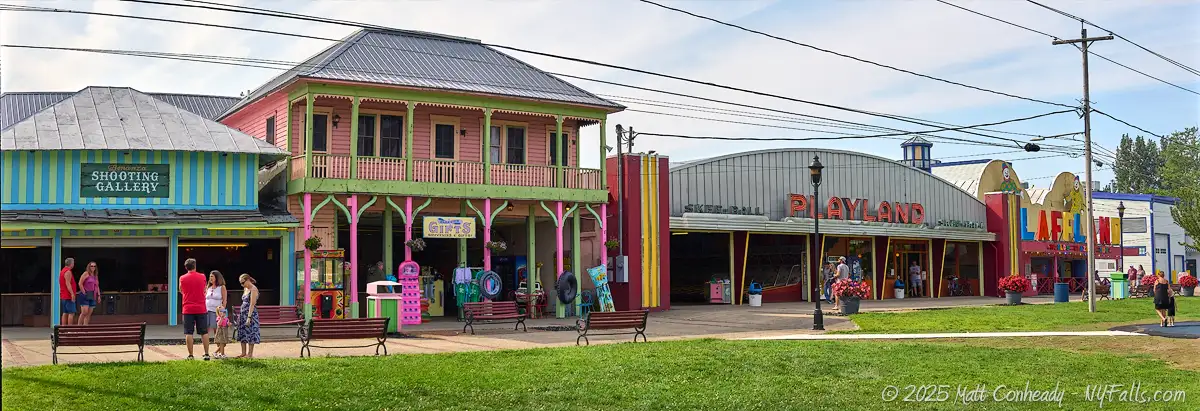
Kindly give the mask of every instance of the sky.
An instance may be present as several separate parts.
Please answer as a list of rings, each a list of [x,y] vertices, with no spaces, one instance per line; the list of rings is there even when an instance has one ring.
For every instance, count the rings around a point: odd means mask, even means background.
[[[992,94],[910,75],[797,46],[631,0],[357,1],[218,1],[228,3],[473,38],[489,42],[610,63],[832,105],[957,125],[982,124],[1058,111],[1059,107]],[[1029,98],[1076,106],[1082,98],[1081,52],[1070,46],[1053,46],[1048,38],[930,0],[779,1],[699,0],[666,4],[810,45],[912,71]],[[0,43],[65,47],[138,50],[260,58],[300,62],[332,44],[327,41],[178,24],[72,14],[0,11]],[[142,91],[238,96],[280,73],[276,70],[76,52],[1,48],[0,53],[0,91],[75,91],[91,85],[132,87]],[[1042,3],[1084,18],[1191,67],[1200,69],[1200,0],[1094,1],[1046,1]],[[1200,124],[1200,97],[1093,57],[1090,64],[1091,100],[1095,108],[1161,135]],[[623,102],[629,109],[673,113],[676,117],[628,111],[609,116],[609,137],[616,123],[646,133],[759,138],[833,136],[794,128],[870,134],[875,133]],[[933,127],[566,61],[505,51],[544,70],[794,112],[914,131]],[[0,0],[0,4],[16,4],[186,20],[339,38],[354,32],[351,27],[224,12],[112,1]],[[785,147],[817,147],[851,150],[897,159],[902,155],[897,139],[770,142],[696,140],[643,136],[636,139],[634,152],[655,151],[679,162],[743,151]],[[1017,148],[971,145],[935,140],[933,156],[946,162],[991,158],[1011,160],[1023,180],[1035,186],[1047,186],[1060,171],[1083,173],[1084,159],[1050,153],[1022,153]],[[953,3],[1066,39],[1080,36],[1080,23],[1024,1],[976,0]],[[1174,84],[1200,92],[1200,78],[1125,42],[1115,40],[1093,43],[1092,51]],[[988,128],[1044,136],[1083,131],[1083,120],[1069,113]],[[595,94],[738,110],[742,108],[579,80],[565,79]],[[1114,151],[1122,134],[1145,134],[1099,115],[1093,115],[1092,132],[1095,143]],[[583,129],[584,166],[598,166],[598,126]],[[1100,155],[1095,180],[1106,183],[1112,179],[1109,162]],[[1044,143],[1076,147],[1071,152],[1082,154],[1082,142],[1054,139]],[[952,131],[937,135],[970,140],[1000,141]],[[1092,28],[1089,37],[1107,34]],[[720,122],[677,115],[727,120]]]

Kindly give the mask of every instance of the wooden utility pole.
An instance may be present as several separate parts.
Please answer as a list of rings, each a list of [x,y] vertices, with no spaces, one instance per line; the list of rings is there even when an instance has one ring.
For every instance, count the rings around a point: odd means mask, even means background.
[[[1093,219],[1093,209],[1092,144],[1090,129],[1090,104],[1088,62],[1088,48],[1090,43],[1096,41],[1111,40],[1115,37],[1111,35],[1100,37],[1087,38],[1087,28],[1081,28],[1081,38],[1070,40],[1053,40],[1052,45],[1073,44],[1080,44],[1079,48],[1082,53],[1083,83],[1083,98],[1082,105],[1084,125],[1085,161],[1085,199],[1087,212],[1084,218],[1089,227],[1086,233],[1087,247],[1088,308],[1090,312],[1096,312],[1096,276],[1097,272],[1095,260],[1096,244],[1096,225]]]

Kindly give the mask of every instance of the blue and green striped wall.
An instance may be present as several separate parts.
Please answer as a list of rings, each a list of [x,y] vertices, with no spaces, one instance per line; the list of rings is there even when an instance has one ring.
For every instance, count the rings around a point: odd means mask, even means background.
[[[6,209],[95,209],[116,206],[122,208],[255,209],[258,205],[257,174],[258,155],[207,152],[143,151],[57,150],[53,151],[4,151],[0,160],[0,201]],[[169,198],[80,198],[80,171],[82,163],[125,164],[171,164]]]
[[[82,230],[64,229],[60,230],[48,229],[26,229],[28,230],[6,231],[0,234],[0,238],[51,238],[59,231],[64,238],[79,237],[167,237],[174,234],[180,237],[199,237],[257,239],[275,238],[286,236],[290,240],[292,235],[290,232],[271,230],[239,230],[235,229],[225,230],[193,229],[136,229],[114,230]]]

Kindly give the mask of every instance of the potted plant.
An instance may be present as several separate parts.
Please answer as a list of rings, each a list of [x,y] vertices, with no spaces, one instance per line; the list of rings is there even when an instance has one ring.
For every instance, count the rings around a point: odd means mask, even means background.
[[[507,246],[506,242],[502,241],[490,241],[485,243],[485,247],[493,252],[498,253],[503,252],[507,250]]]
[[[310,251],[316,251],[321,248],[322,242],[320,238],[316,236],[311,236],[304,241],[304,247]]]
[[[999,283],[999,288],[1006,293],[1007,300],[1008,304],[1013,305],[1020,304],[1023,293],[1029,291],[1031,287],[1030,281],[1026,278],[1022,276],[1013,275],[1001,279]]]
[[[850,279],[843,279],[834,283],[832,287],[833,294],[838,297],[839,307],[840,312],[846,315],[858,313],[861,299],[866,298],[870,293],[870,288],[868,284]]]
[[[1181,287],[1181,294],[1184,296],[1194,296],[1194,292],[1197,285],[1200,281],[1194,276],[1190,275],[1184,275],[1179,277],[1179,283]]]
[[[620,243],[619,242],[616,237],[610,237],[604,244],[606,248],[611,249],[609,250],[614,250],[618,248]]]
[[[415,252],[420,252],[424,250],[426,246],[426,244],[422,238],[416,238],[405,242],[405,245]]]
[[[1157,275],[1147,275],[1142,277],[1139,284],[1147,290],[1147,296],[1152,298],[1154,293],[1154,286],[1157,280]]]

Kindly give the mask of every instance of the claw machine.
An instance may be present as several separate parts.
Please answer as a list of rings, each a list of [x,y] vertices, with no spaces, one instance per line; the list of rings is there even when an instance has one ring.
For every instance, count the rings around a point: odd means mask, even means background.
[[[311,298],[313,309],[312,318],[333,319],[340,319],[345,318],[346,297],[345,286],[350,270],[349,264],[345,259],[345,253],[343,249],[311,251],[311,266],[307,268],[310,274]],[[296,267],[304,267],[304,251],[297,251],[295,255],[296,261]],[[303,268],[297,270],[297,284],[303,284],[304,278]],[[304,301],[303,290],[302,286],[297,289],[297,302]]]

